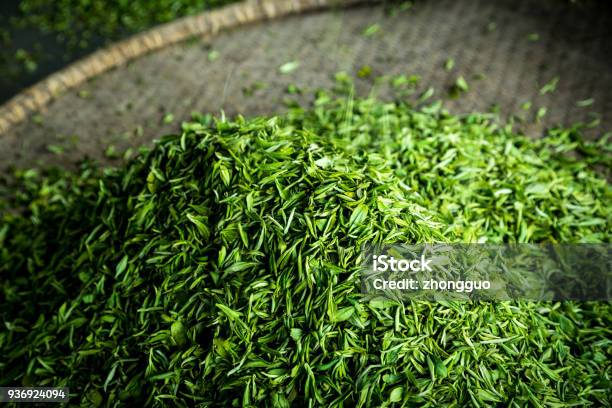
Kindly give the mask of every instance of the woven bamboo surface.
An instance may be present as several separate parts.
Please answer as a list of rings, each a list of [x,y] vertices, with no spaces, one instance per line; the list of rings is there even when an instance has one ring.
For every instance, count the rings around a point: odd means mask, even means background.
[[[152,29],[100,50],[60,71],[21,93],[0,107],[0,133],[6,133],[11,126],[20,122],[33,112],[41,109],[60,93],[76,87],[86,81],[104,72],[148,53],[197,36],[213,35],[224,29],[228,29],[255,22],[319,8],[328,7],[338,2],[333,0],[255,0],[231,5],[224,8],[181,19]],[[357,2],[349,0],[341,2],[347,5]]]
[[[418,1],[406,11],[391,5],[353,0],[262,0],[240,3],[161,26],[95,53],[20,94],[0,108],[0,162],[18,167],[67,163],[89,157],[106,160],[104,153],[110,146],[119,151],[144,144],[165,133],[176,131],[181,120],[188,119],[192,112],[259,115],[284,111],[287,98],[306,104],[315,89],[332,86],[334,73],[342,70],[355,74],[366,67],[372,73],[357,80],[357,94],[376,94],[382,98],[398,97],[392,87],[375,79],[381,76],[417,75],[421,77],[416,95],[431,86],[435,89],[434,98],[443,98],[451,112],[484,111],[496,103],[504,115],[518,114],[528,119],[524,131],[537,136],[548,126],[598,119],[601,125],[591,132],[595,138],[612,129],[612,32],[610,8],[602,2],[592,7],[576,7],[554,0],[436,0]],[[460,98],[450,98],[448,90],[461,75],[471,88]],[[281,74],[278,67],[290,61],[299,61],[299,67],[291,73]],[[541,87],[558,77],[555,91],[542,94]],[[289,95],[286,90],[291,83],[303,90],[302,95]],[[546,114],[537,124],[532,121],[538,109],[546,107]],[[364,35],[365,30],[375,24],[379,29],[372,36]],[[444,66],[449,57],[454,60],[454,68],[448,71]],[[590,106],[578,106],[578,100],[592,99]],[[218,52],[218,59],[211,60],[211,50]],[[528,101],[532,107],[523,110]]]

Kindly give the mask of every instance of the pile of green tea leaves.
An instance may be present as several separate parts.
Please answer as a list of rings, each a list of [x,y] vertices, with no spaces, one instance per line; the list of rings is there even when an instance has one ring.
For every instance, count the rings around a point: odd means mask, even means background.
[[[359,267],[363,243],[482,242],[610,242],[610,184],[593,169],[591,159],[570,154],[580,146],[579,129],[557,129],[537,141],[519,135],[487,113],[453,117],[436,104],[418,110],[404,104],[338,97],[320,92],[312,109],[295,108],[281,117],[230,120],[205,118],[183,125],[182,133],[165,137],[121,168],[101,170],[89,165],[77,173],[40,174],[32,169],[18,173],[20,189],[2,201],[0,236],[0,385],[69,386],[73,402],[85,405],[256,406],[536,406],[607,406],[611,387],[612,307],[608,302],[401,303],[381,298],[364,301],[360,294]],[[610,163],[605,141],[597,147],[598,165]]]
[[[68,43],[73,46],[86,46],[86,42],[97,36],[102,36],[110,39],[145,29],[155,24],[164,23],[179,17],[192,14],[231,3],[237,0],[159,0],[155,1],[137,0],[126,1],[118,0],[99,2],[87,0],[22,0],[19,4],[19,17],[13,20],[18,27],[34,27],[59,36],[63,36]]]

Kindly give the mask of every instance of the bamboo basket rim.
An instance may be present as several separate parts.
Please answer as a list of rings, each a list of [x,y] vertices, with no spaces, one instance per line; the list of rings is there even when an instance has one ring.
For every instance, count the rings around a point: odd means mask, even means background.
[[[246,0],[216,9],[177,19],[168,23],[162,24],[97,50],[57,71],[19,93],[0,106],[0,136],[9,132],[12,128],[25,120],[33,114],[42,110],[53,100],[62,94],[101,74],[147,54],[196,37],[213,36],[221,31],[237,28],[245,25],[282,18],[287,16],[336,7],[347,7],[364,3],[377,3],[377,0]]]

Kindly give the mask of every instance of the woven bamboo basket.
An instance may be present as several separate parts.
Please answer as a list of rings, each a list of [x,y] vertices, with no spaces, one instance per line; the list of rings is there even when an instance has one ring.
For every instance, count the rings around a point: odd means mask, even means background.
[[[135,147],[178,128],[178,121],[188,119],[192,111],[219,114],[265,115],[282,111],[288,97],[304,104],[315,89],[333,86],[334,73],[345,70],[356,77],[356,93],[384,98],[398,98],[389,82],[400,75],[420,77],[413,100],[432,86],[435,98],[442,98],[450,110],[458,113],[490,109],[493,104],[509,119],[515,112],[525,120],[524,131],[538,136],[549,126],[578,122],[599,122],[592,134],[597,137],[612,129],[612,32],[608,6],[577,7],[560,1],[518,0],[464,0],[434,0],[417,2],[407,10],[386,2],[355,0],[250,0],[164,24],[100,50],[55,73],[0,106],[0,159],[5,165],[28,166],[44,163],[61,164],[86,157],[104,158],[106,146]],[[448,92],[459,77],[466,79],[471,90],[456,99]],[[282,74],[278,67],[291,60],[300,63],[295,72]],[[64,156],[49,151],[48,145],[66,145]],[[285,90],[293,83],[304,92],[290,97]],[[542,92],[544,85],[556,80],[555,92]],[[546,108],[546,115],[534,122],[534,117],[540,108]],[[579,106],[578,100],[593,99],[591,106]],[[210,57],[210,50],[217,50],[220,56],[215,62]],[[449,58],[455,62],[453,69],[444,69]],[[374,35],[368,35],[368,27],[377,26]],[[537,32],[539,41],[529,40]]]

